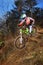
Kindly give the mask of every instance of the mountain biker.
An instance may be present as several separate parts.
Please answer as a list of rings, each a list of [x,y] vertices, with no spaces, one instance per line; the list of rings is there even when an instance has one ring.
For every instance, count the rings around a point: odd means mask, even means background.
[[[28,29],[29,27],[29,33],[33,32],[32,31],[32,26],[35,22],[35,20],[33,18],[29,17],[26,16],[26,14],[22,14],[20,18],[21,18],[22,22],[21,20],[19,24],[17,25],[19,26],[23,26],[23,25],[27,26]],[[24,25],[24,23],[25,23],[25,24]]]

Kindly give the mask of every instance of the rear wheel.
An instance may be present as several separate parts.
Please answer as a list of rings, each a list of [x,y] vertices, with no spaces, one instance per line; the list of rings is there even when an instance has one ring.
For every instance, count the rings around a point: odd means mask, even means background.
[[[34,26],[33,25],[32,36],[36,36],[37,32],[37,28]]]
[[[26,38],[22,37],[22,44],[20,41],[20,36],[18,36],[15,41],[15,44],[16,48],[21,49],[25,47],[25,39]]]

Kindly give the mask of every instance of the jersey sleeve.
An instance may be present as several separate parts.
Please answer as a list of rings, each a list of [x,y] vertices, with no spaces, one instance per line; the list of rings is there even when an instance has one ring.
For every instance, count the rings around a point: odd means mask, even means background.
[[[25,21],[25,19],[21,21],[18,25],[18,26],[22,26]]]

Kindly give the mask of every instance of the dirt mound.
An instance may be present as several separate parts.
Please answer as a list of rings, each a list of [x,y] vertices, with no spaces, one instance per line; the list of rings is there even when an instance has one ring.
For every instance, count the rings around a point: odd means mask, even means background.
[[[6,52],[5,52],[6,54],[4,54],[5,56],[3,57],[3,61],[0,59],[0,65],[43,65],[43,32],[41,31],[38,33],[37,37],[31,37],[28,39],[28,42],[26,44],[25,48],[22,49],[18,49],[13,45],[14,39],[13,37],[9,39],[11,39],[6,41],[7,45],[6,45],[6,48],[5,48],[6,50],[5,50]],[[7,47],[7,46],[9,46]],[[12,51],[11,50],[12,50]],[[3,51],[2,51],[3,52]],[[10,52],[11,51],[11,52]],[[2,53],[3,54],[3,53]],[[0,54],[1,55],[1,54]],[[1,56],[0,57],[1,57]],[[5,57],[5,58],[4,58]]]

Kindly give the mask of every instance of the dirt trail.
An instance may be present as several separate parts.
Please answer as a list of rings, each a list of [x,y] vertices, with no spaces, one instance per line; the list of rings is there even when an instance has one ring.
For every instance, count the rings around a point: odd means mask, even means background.
[[[38,29],[38,33],[37,37],[33,37],[29,38],[28,42],[26,44],[25,48],[21,49],[17,49],[14,45],[14,47],[13,51],[9,54],[6,60],[2,63],[0,64],[3,65],[43,65],[43,29],[39,30]],[[11,40],[14,41],[14,38],[10,38],[12,39],[6,41],[10,42]],[[39,63],[39,61],[40,61],[40,62]]]

